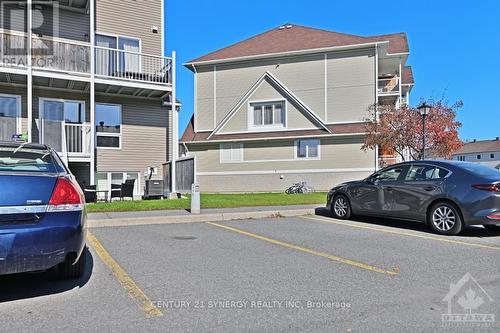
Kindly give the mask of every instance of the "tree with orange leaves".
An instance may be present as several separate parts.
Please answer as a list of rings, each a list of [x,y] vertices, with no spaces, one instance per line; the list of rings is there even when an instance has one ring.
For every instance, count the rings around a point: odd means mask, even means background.
[[[399,108],[387,105],[373,105],[370,109],[372,116],[367,122],[366,129],[367,135],[362,150],[375,149],[377,146],[394,151],[404,160],[409,156],[416,160],[421,159],[423,150],[422,129],[422,117],[417,109],[407,106]],[[458,130],[462,124],[456,120],[456,110],[462,107],[463,103],[459,101],[450,106],[445,101],[441,100],[432,104],[432,108],[426,119],[426,144],[425,151],[435,157],[450,158],[451,154],[461,148],[463,144],[458,135]],[[378,122],[373,120],[378,118]]]

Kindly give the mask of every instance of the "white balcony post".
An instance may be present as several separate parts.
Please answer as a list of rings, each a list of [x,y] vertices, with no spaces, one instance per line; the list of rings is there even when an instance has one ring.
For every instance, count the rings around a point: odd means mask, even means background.
[[[28,142],[32,142],[32,132],[33,112],[32,108],[33,100],[33,89],[32,85],[33,81],[32,68],[32,0],[27,0],[27,48],[27,105],[28,137]],[[39,138],[39,142],[41,142],[41,138]]]
[[[171,112],[172,112],[172,155],[171,162],[172,160],[171,175],[171,193],[174,194],[176,193],[176,161],[178,157],[178,114],[176,106],[176,53],[174,50],[172,53],[172,67],[171,71],[172,75],[171,81],[172,87]]]
[[[91,128],[90,133],[90,152],[91,156],[90,165],[90,184],[95,186],[95,161],[96,163],[95,156],[95,0],[90,0],[90,51],[91,49],[90,64],[91,77],[90,86],[90,124]]]

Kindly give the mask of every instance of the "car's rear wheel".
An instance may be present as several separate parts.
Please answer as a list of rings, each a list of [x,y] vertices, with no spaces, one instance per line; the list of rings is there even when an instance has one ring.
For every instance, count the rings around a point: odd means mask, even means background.
[[[63,263],[59,264],[59,277],[62,279],[76,279],[82,277],[85,271],[86,266],[87,248],[85,247],[77,262],[73,264],[72,260],[68,260]]]
[[[331,206],[331,210],[334,217],[340,219],[348,219],[351,215],[351,207],[348,198],[344,195],[340,194],[335,196],[332,202]]]
[[[463,224],[461,216],[458,208],[454,205],[450,203],[446,202],[437,202],[431,209],[428,217],[431,228],[436,232],[440,234],[447,235],[456,235],[460,233],[463,228]]]

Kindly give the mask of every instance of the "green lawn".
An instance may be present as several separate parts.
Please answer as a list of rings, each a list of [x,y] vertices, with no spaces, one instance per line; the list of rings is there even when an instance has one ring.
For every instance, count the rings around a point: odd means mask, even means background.
[[[262,206],[296,205],[307,204],[324,204],[326,199],[326,193],[318,192],[317,193],[305,194],[264,193],[238,194],[201,194],[201,208],[230,208],[239,207]],[[87,204],[87,211],[91,213],[94,212],[110,212],[133,211],[165,210],[172,209],[185,209],[190,208],[190,197],[176,200],[156,200],[128,201],[115,201],[111,203],[107,203]]]

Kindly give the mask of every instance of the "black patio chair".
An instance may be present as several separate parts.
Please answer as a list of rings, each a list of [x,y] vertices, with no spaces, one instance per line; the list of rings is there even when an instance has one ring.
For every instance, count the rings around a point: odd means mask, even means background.
[[[121,186],[121,197],[122,199],[128,197],[132,198],[133,201],[134,199],[134,191],[135,179],[127,179]]]
[[[112,202],[113,198],[120,198],[121,201],[122,197],[122,184],[118,185],[119,184],[112,184],[111,187],[111,192],[110,199]]]
[[[96,203],[97,201],[96,185],[92,185],[88,186],[85,186],[84,191],[84,195],[86,203]]]

